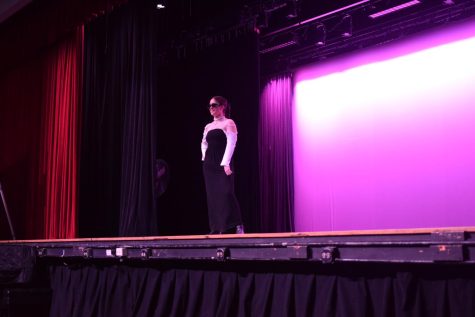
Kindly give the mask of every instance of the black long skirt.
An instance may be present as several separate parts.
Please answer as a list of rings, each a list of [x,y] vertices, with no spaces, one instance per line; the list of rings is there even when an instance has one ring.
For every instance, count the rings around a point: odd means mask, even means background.
[[[217,233],[225,232],[237,226],[242,224],[241,214],[239,204],[234,192],[234,174],[228,175],[224,172],[224,168],[220,164],[223,157],[226,144],[226,137],[224,133],[220,128],[208,131],[206,138],[208,146],[203,164],[203,173],[205,182],[208,208],[209,225],[212,232]]]

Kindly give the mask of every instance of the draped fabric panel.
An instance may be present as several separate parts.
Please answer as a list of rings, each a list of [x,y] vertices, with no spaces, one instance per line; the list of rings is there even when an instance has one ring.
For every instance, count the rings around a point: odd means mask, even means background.
[[[134,8],[134,14],[128,17],[127,29],[122,27],[120,34],[125,37],[128,33],[128,40],[121,44],[121,49],[127,52],[130,57],[124,64],[129,73],[129,77],[123,88],[126,92],[122,137],[122,152],[120,209],[119,236],[157,235],[158,231],[156,203],[156,195],[153,191],[154,187],[153,170],[156,158],[156,134],[157,126],[155,112],[157,105],[157,80],[158,72],[157,65],[158,49],[157,42],[149,39],[157,32],[153,14],[149,13],[147,5]],[[118,23],[124,23],[123,19]]]
[[[290,316],[441,316],[471,316],[475,308],[473,299],[475,295],[475,274],[471,268],[446,265],[415,265],[411,266],[383,264],[335,264],[329,265],[300,263],[245,263],[236,264],[227,263],[179,264],[166,264],[126,266],[110,265],[86,265],[74,268],[61,265],[51,267],[50,272],[53,293],[50,316]]]
[[[42,116],[42,123],[40,147],[40,178],[39,182],[44,188],[44,232],[42,236],[47,239],[58,238],[74,238],[76,234],[77,174],[79,115],[80,107],[82,58],[83,28],[79,27],[76,31],[72,33],[55,48],[46,58],[45,82]]]
[[[0,182],[10,214],[15,233],[17,238],[40,238],[35,233],[35,227],[40,227],[43,221],[42,217],[37,217],[36,193],[38,189],[36,176],[38,167],[39,137],[41,114],[42,77],[43,66],[42,59],[37,58],[6,73],[0,74]],[[2,205],[0,209],[0,240],[12,239]]]
[[[87,26],[85,34],[85,73],[83,130],[81,150],[80,205],[80,235],[84,237],[157,235],[157,226],[161,235],[209,233],[201,158],[200,145],[203,128],[211,119],[205,106],[213,95],[225,95],[232,103],[232,117],[238,123],[239,135],[238,147],[235,153],[236,189],[247,231],[257,231],[251,219],[258,215],[257,146],[258,98],[257,38],[255,34],[244,35],[234,41],[226,42],[178,61],[171,55],[171,61],[158,66],[156,58],[166,56],[157,47],[161,39],[169,35],[163,23],[168,11],[156,10],[150,1],[139,0],[130,3]],[[153,184],[154,165],[157,159],[165,160],[169,168],[170,180],[165,193],[158,198]],[[223,79],[218,73],[227,75]],[[232,64],[229,60],[239,61]]]
[[[76,234],[77,174],[78,114],[80,107],[82,55],[82,26],[76,31],[71,32],[54,45],[21,66],[17,66],[0,77],[0,83],[5,79],[5,84],[0,91],[2,125],[0,143],[2,158],[0,165],[0,176],[12,218],[17,238],[74,238]]]
[[[76,191],[74,178],[77,161],[73,160],[75,148],[74,143],[77,124],[73,116],[77,115],[76,102],[81,94],[80,86],[81,54],[79,43],[75,53],[73,39],[72,30],[128,1],[126,0],[49,0],[47,1],[34,1],[3,23],[0,28],[0,41],[2,45],[0,52],[0,178],[15,230],[17,238],[24,239],[52,237],[73,237],[74,233]],[[2,214],[0,218],[0,239],[7,239],[11,237]]]
[[[261,94],[260,105],[259,130],[259,160],[260,194],[261,224],[263,232],[282,232],[293,231],[293,174],[292,139],[292,79],[290,75],[283,75],[269,80],[265,85]]]
[[[47,0],[45,1],[33,1],[2,24],[0,28],[0,41],[2,45],[0,52],[0,72],[6,69],[11,69],[15,67],[23,65],[36,58],[42,52],[48,51],[50,47],[68,35],[72,30],[97,17],[102,15],[127,2],[129,0],[71,0],[67,1],[59,0]],[[9,3],[15,3],[15,1],[2,0],[2,2]]]
[[[153,111],[157,105],[156,95],[157,91],[156,77],[158,73],[155,62],[158,56],[156,39],[158,21],[155,17],[156,12],[153,8],[153,3],[145,1],[134,1],[88,25],[85,30],[84,101],[83,129],[81,151],[80,203],[80,236],[140,236],[157,234],[156,199],[153,184],[153,168],[156,157],[156,117]]]

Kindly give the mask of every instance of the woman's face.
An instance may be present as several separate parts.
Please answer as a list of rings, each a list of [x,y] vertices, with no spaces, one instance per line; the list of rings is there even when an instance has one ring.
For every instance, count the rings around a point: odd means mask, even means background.
[[[214,98],[212,98],[209,103],[209,108],[210,114],[214,117],[219,117],[224,115],[224,106],[219,104]]]

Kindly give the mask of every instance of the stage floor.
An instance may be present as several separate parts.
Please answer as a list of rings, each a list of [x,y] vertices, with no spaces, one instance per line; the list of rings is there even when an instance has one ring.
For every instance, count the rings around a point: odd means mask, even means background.
[[[246,234],[208,235],[138,237],[61,239],[53,240],[16,240],[0,241],[0,255],[9,253],[1,251],[17,247],[28,248],[37,258],[54,259],[82,259],[86,260],[105,259],[122,261],[135,260],[168,260],[249,261],[308,261],[328,263],[339,262],[373,262],[424,263],[446,262],[455,263],[475,263],[475,227],[452,227],[450,228],[433,228],[386,230],[369,230],[347,231]]]

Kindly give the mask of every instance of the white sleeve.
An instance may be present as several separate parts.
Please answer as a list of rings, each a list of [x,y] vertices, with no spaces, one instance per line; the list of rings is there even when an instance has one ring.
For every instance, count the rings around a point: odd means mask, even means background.
[[[237,141],[237,132],[231,131],[225,131],[226,139],[227,139],[226,146],[222,161],[220,165],[223,166],[229,166],[231,161],[232,157]]]
[[[204,161],[207,148],[208,148],[208,144],[206,140],[207,131],[206,126],[203,133],[203,137],[201,143],[202,161]]]

